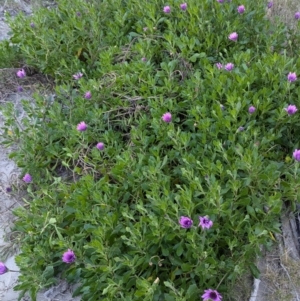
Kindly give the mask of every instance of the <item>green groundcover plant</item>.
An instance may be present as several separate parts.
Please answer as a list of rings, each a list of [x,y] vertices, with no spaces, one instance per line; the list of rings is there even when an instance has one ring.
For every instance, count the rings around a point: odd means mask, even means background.
[[[82,300],[154,300],[181,301],[206,300],[219,301],[234,300],[231,288],[239,277],[250,269],[256,278],[260,274],[254,263],[262,244],[269,247],[274,239],[273,233],[280,231],[279,218],[283,202],[294,206],[299,199],[299,167],[300,156],[298,110],[300,104],[298,75],[300,62],[294,51],[299,45],[299,37],[279,23],[270,23],[265,17],[268,3],[261,1],[190,0],[185,3],[176,0],[164,1],[111,0],[107,1],[59,0],[56,9],[41,9],[28,19],[21,15],[9,21],[13,32],[10,41],[27,63],[56,78],[56,98],[36,95],[35,102],[23,101],[26,117],[17,124],[13,104],[8,104],[5,109],[5,144],[19,143],[20,149],[11,155],[24,170],[23,180],[28,192],[25,206],[16,210],[17,221],[14,227],[21,239],[21,252],[16,259],[21,271],[17,288],[23,296],[28,291],[34,301],[39,289],[55,284],[58,276],[80,285],[73,295],[81,295]],[[19,70],[16,76],[25,77],[27,72]],[[0,267],[0,273],[9,272],[9,267]]]

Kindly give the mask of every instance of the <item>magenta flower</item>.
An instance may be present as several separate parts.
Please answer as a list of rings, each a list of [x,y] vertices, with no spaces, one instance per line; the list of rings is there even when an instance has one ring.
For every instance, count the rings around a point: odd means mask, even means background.
[[[181,10],[185,11],[187,8],[187,3],[184,3],[180,4],[180,6]]]
[[[296,12],[294,16],[296,20],[299,20],[300,18],[300,12]]]
[[[167,14],[171,12],[171,10],[170,6],[165,6],[163,9],[164,13],[168,13]]]
[[[241,6],[238,6],[237,10],[239,14],[243,14],[245,11],[245,6],[243,5],[239,5]]]
[[[238,37],[238,34],[235,32],[234,32],[230,34],[228,38],[232,41],[237,41]]]
[[[297,78],[296,73],[289,72],[288,76],[287,77],[287,78],[289,82],[293,82],[297,80]]]
[[[62,261],[66,263],[73,263],[76,259],[76,257],[73,251],[69,249],[67,249],[69,250],[65,252],[62,257]]]
[[[32,178],[30,174],[26,173],[23,178],[23,180],[25,183],[29,183],[32,182]]]
[[[295,150],[293,153],[293,156],[295,160],[300,161],[300,150],[296,149]]]
[[[76,80],[78,80],[84,75],[80,72],[79,72],[75,74],[74,73],[73,78]]]
[[[99,150],[104,150],[105,145],[104,144],[103,142],[99,142],[98,144],[97,142],[96,148]]]
[[[91,99],[92,95],[90,91],[87,91],[84,96],[85,99]]]
[[[77,126],[77,130],[80,131],[86,131],[87,127],[87,126],[83,120],[82,122],[80,122]]]
[[[24,78],[26,75],[26,73],[24,69],[21,69],[17,71],[16,75],[20,78]]]
[[[223,68],[223,65],[219,62],[215,64],[216,66],[219,70]]]
[[[181,217],[179,221],[180,226],[183,228],[189,228],[193,225],[193,221],[188,217],[182,216]]]
[[[252,114],[256,111],[256,108],[254,106],[250,106],[248,110],[249,113]]]
[[[201,225],[202,229],[208,229],[212,227],[213,226],[213,222],[207,217],[209,216],[205,216],[203,217],[199,216],[199,222],[200,220],[198,227],[200,227]]]
[[[222,297],[218,291],[210,289],[206,290],[205,289],[203,296],[202,294],[203,301],[221,301],[222,299]]]
[[[163,114],[161,118],[164,122],[168,122],[168,123],[172,121],[172,114],[169,112],[165,113],[164,116]]]
[[[2,275],[6,273],[7,271],[8,273],[8,269],[3,262],[0,262],[0,275]]]
[[[298,109],[297,108],[295,105],[290,105],[286,108],[283,109],[290,115],[292,115],[296,113]]]
[[[232,71],[234,67],[234,64],[232,63],[227,63],[224,68],[226,69],[224,70],[231,71]]]
[[[273,6],[273,1],[269,1],[267,5],[268,8],[272,8]]]

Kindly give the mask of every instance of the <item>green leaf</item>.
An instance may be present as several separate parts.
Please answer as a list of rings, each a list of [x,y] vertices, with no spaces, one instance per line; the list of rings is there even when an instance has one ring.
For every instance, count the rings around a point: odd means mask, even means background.
[[[53,266],[47,266],[42,275],[42,276],[44,279],[48,279],[54,276],[54,270]]]
[[[256,265],[252,263],[250,263],[249,267],[254,278],[259,279],[260,277],[260,272]]]

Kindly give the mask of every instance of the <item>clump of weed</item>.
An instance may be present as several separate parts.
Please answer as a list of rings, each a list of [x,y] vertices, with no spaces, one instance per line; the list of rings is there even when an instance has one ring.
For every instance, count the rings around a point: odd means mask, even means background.
[[[299,200],[297,134],[300,129],[297,120],[299,103],[297,72],[300,60],[285,50],[287,28],[281,23],[274,25],[265,17],[266,3],[249,3],[242,11],[234,1],[189,1],[184,9],[179,2],[121,0],[99,1],[60,0],[54,9],[42,9],[29,19],[20,16],[11,22],[12,32],[11,42],[18,46],[27,64],[53,76],[57,82],[55,99],[36,95],[35,103],[23,101],[25,113],[21,131],[13,117],[13,109],[9,104],[4,112],[6,119],[5,132],[6,144],[21,140],[20,150],[11,155],[30,177],[23,178],[28,188],[28,208],[16,210],[16,230],[24,234],[21,254],[16,258],[22,272],[16,289],[35,297],[37,290],[55,283],[56,274],[81,285],[74,294],[82,294],[82,300],[199,300],[206,289],[217,300],[220,293],[227,301],[232,299],[227,290],[249,269],[258,278],[259,272],[254,263],[262,244],[268,247],[272,244],[272,232],[279,232],[279,217],[283,201]],[[59,172],[63,166],[74,179],[66,181]]]

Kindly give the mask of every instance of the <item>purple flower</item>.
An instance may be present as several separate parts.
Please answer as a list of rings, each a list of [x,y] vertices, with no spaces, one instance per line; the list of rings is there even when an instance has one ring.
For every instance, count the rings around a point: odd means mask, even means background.
[[[20,71],[19,69],[17,73],[16,73],[19,78],[24,78],[26,75],[26,73],[24,69],[20,69]]]
[[[189,217],[181,216],[179,222],[180,226],[183,228],[190,228],[193,224],[193,222]]]
[[[30,174],[26,173],[23,178],[23,180],[25,183],[29,183],[32,182],[32,178]]]
[[[172,119],[172,116],[170,112],[166,112],[168,113],[163,114],[162,119],[164,122],[170,123]]]
[[[34,23],[30,23],[30,27],[33,28],[35,27],[35,24]]]
[[[293,153],[293,156],[295,160],[300,161],[300,150],[296,149],[295,150]]]
[[[224,70],[231,71],[232,71],[234,67],[234,64],[232,63],[227,63],[224,68],[226,69]]]
[[[238,128],[238,131],[242,132],[240,131],[244,131],[245,128],[241,126],[241,127]]]
[[[272,8],[273,6],[273,1],[269,1],[271,2],[268,2],[267,6],[268,8]]]
[[[103,142],[99,142],[98,144],[97,142],[96,148],[99,150],[104,150],[105,145],[104,144]]]
[[[73,78],[76,80],[78,80],[84,75],[80,72],[79,72],[75,74],[74,73]]]
[[[83,120],[82,122],[80,122],[77,126],[77,130],[80,131],[86,131],[87,127],[87,126]]]
[[[250,106],[248,110],[249,113],[252,114],[256,111],[256,108],[254,106]]]
[[[12,188],[10,187],[6,187],[6,192],[8,193],[12,192]]]
[[[204,228],[208,229],[212,227],[213,226],[213,222],[206,216],[203,217],[199,216],[199,222],[200,220],[198,227],[200,227],[201,225],[202,229],[206,229]]]
[[[299,20],[300,18],[300,12],[296,12],[294,16],[296,20]]]
[[[219,62],[215,64],[216,66],[219,70],[223,68],[223,65]]]
[[[283,109],[290,115],[292,115],[296,113],[298,109],[297,108],[295,105],[290,105],[286,108]]]
[[[287,77],[287,78],[289,82],[293,82],[297,80],[297,78],[296,73],[289,72],[288,76]]]
[[[187,3],[184,3],[180,4],[180,6],[181,10],[185,11],[187,8]]]
[[[241,6],[238,6],[237,10],[239,14],[243,14],[245,11],[245,6],[243,5],[239,5]]]
[[[147,58],[143,57],[141,60],[144,62],[148,61],[147,60]]]
[[[9,271],[8,270],[8,269],[3,262],[0,262],[0,275],[4,274]]]
[[[229,39],[233,41],[237,41],[238,37],[238,34],[235,32],[231,33],[228,37]]]
[[[218,291],[210,289],[206,290],[204,290],[204,294],[202,295],[203,301],[209,301],[207,300],[214,301],[220,301],[222,300],[222,296],[218,293]]]
[[[224,3],[225,0],[217,0],[217,2],[222,3]]]
[[[73,263],[76,259],[76,257],[73,251],[69,249],[67,249],[69,250],[65,252],[62,257],[62,261],[66,263]]]
[[[164,13],[168,13],[167,14],[171,12],[170,6],[165,6],[163,9]]]
[[[221,111],[222,110],[226,109],[225,108],[224,105],[220,104]]]
[[[85,99],[90,99],[92,96],[91,92],[89,91],[87,91],[84,96]]]
[[[80,14],[82,13],[78,12],[75,14],[79,17],[82,15]]]
[[[20,86],[18,86],[17,89],[18,92],[23,92],[23,88]]]

